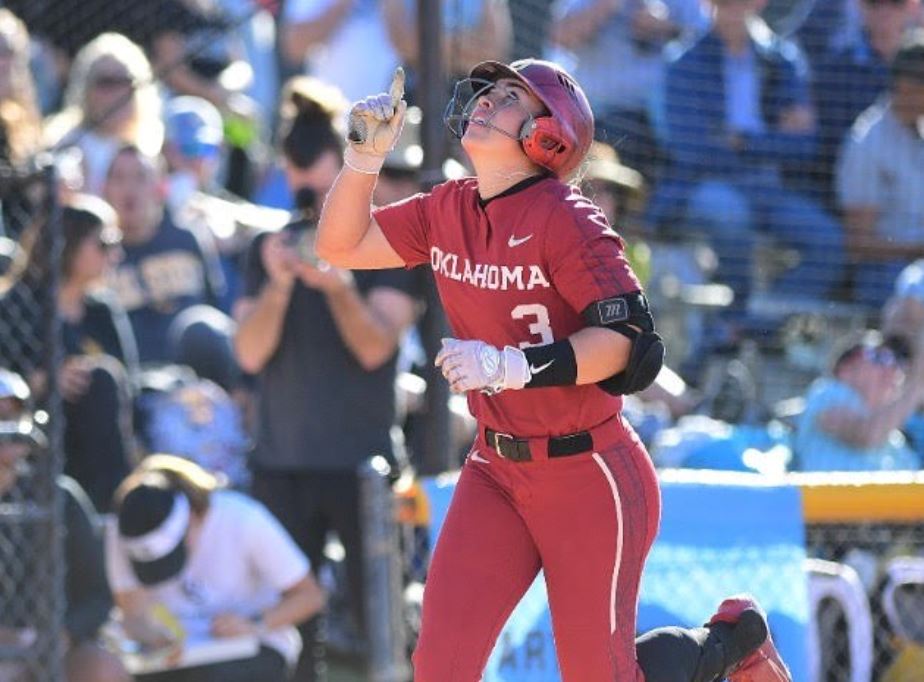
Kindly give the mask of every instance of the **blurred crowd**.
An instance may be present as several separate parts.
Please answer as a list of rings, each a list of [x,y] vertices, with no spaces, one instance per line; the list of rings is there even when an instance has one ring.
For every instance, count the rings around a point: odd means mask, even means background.
[[[178,671],[137,673],[142,680],[323,680],[324,641],[337,641],[361,660],[365,628],[358,466],[373,453],[385,457],[396,480],[420,463],[427,356],[420,326],[430,283],[427,271],[342,271],[316,259],[312,243],[320,204],[341,167],[349,102],[386,89],[397,64],[407,70],[408,121],[377,182],[376,204],[396,202],[422,189],[420,46],[416,2],[405,0],[5,0],[0,12],[0,499],[27,499],[34,461],[46,447],[41,416],[62,398],[68,563],[68,613],[64,638],[69,680],[129,680],[129,644],[175,657],[183,639],[256,640],[244,664],[211,663]],[[626,412],[660,465],[781,471],[920,469],[924,446],[924,15],[920,0],[480,0],[442,3],[444,92],[478,60],[546,56],[565,65],[587,91],[597,118],[597,141],[576,180],[623,237],[667,339],[669,365],[650,389],[626,399]],[[785,388],[779,404],[757,400],[765,376],[743,353],[749,348],[777,363],[797,359],[784,340],[795,311],[825,326],[836,306],[860,321],[840,343],[816,332],[808,377]],[[459,465],[475,430],[463,401],[451,397],[451,466]],[[63,363],[52,377],[44,347],[49,327],[40,305],[51,284]],[[24,179],[49,162],[55,167],[60,215],[47,214],[48,196]],[[34,638],[25,621],[0,621],[0,643],[28,648]],[[325,594],[347,594],[342,631],[323,617]],[[467,174],[461,149],[451,148],[445,178]],[[15,666],[0,662],[0,680],[29,679]]]

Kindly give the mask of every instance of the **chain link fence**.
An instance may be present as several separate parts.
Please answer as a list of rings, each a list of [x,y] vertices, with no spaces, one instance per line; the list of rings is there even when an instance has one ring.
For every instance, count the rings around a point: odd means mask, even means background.
[[[0,244],[3,254],[0,302],[0,371],[3,375],[0,422],[0,448],[3,454],[0,487],[0,679],[11,682],[57,682],[63,679],[64,616],[63,499],[56,481],[63,468],[60,413],[56,376],[59,349],[56,316],[57,271],[61,248],[54,169],[46,166],[26,175],[10,169],[0,181],[3,224]]]

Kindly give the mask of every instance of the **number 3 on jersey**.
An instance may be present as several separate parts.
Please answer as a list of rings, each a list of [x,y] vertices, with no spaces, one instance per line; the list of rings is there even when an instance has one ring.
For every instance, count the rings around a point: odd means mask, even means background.
[[[554,340],[547,308],[541,304],[523,304],[515,307],[511,312],[511,317],[516,320],[529,320],[528,330],[531,335],[540,337],[538,341],[523,341],[518,344],[519,348],[524,348],[552,344]]]

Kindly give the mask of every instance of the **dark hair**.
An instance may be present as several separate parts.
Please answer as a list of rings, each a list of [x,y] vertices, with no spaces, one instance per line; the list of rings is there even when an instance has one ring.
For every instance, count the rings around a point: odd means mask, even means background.
[[[20,236],[21,248],[9,270],[0,280],[0,295],[4,294],[15,285],[22,282],[35,287],[44,284],[49,272],[49,261],[53,236],[48,224],[47,211],[35,217]],[[68,277],[75,254],[82,240],[96,229],[102,230],[115,224],[114,210],[103,200],[91,195],[77,195],[62,207],[60,218],[64,242],[60,261],[62,275]]]
[[[335,122],[340,112],[341,102],[340,97],[332,97],[329,91],[313,79],[302,77],[296,77],[287,83],[283,96],[279,134],[281,150],[286,159],[294,166],[301,169],[310,168],[325,152],[332,151],[342,158],[344,142],[342,133],[338,130]]]
[[[924,84],[924,29],[919,28],[911,31],[905,36],[898,51],[892,61],[890,69],[891,78],[893,83],[899,78],[903,78],[916,81]]]
[[[63,207],[61,214],[61,224],[64,241],[61,257],[61,271],[64,278],[70,277],[75,256],[83,241],[96,232],[101,232],[107,227],[112,225],[114,216],[110,207],[101,200],[95,200],[95,196],[86,200],[77,200]]]

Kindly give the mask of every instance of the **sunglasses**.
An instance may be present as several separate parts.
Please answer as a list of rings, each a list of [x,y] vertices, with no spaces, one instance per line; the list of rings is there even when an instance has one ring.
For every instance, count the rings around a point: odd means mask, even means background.
[[[876,347],[864,347],[861,353],[863,358],[869,362],[878,366],[890,368],[895,368],[900,367],[902,363],[894,351],[887,347],[880,346]]]
[[[135,80],[128,76],[108,75],[99,75],[92,80],[93,87],[100,89],[112,89],[133,87]]]

